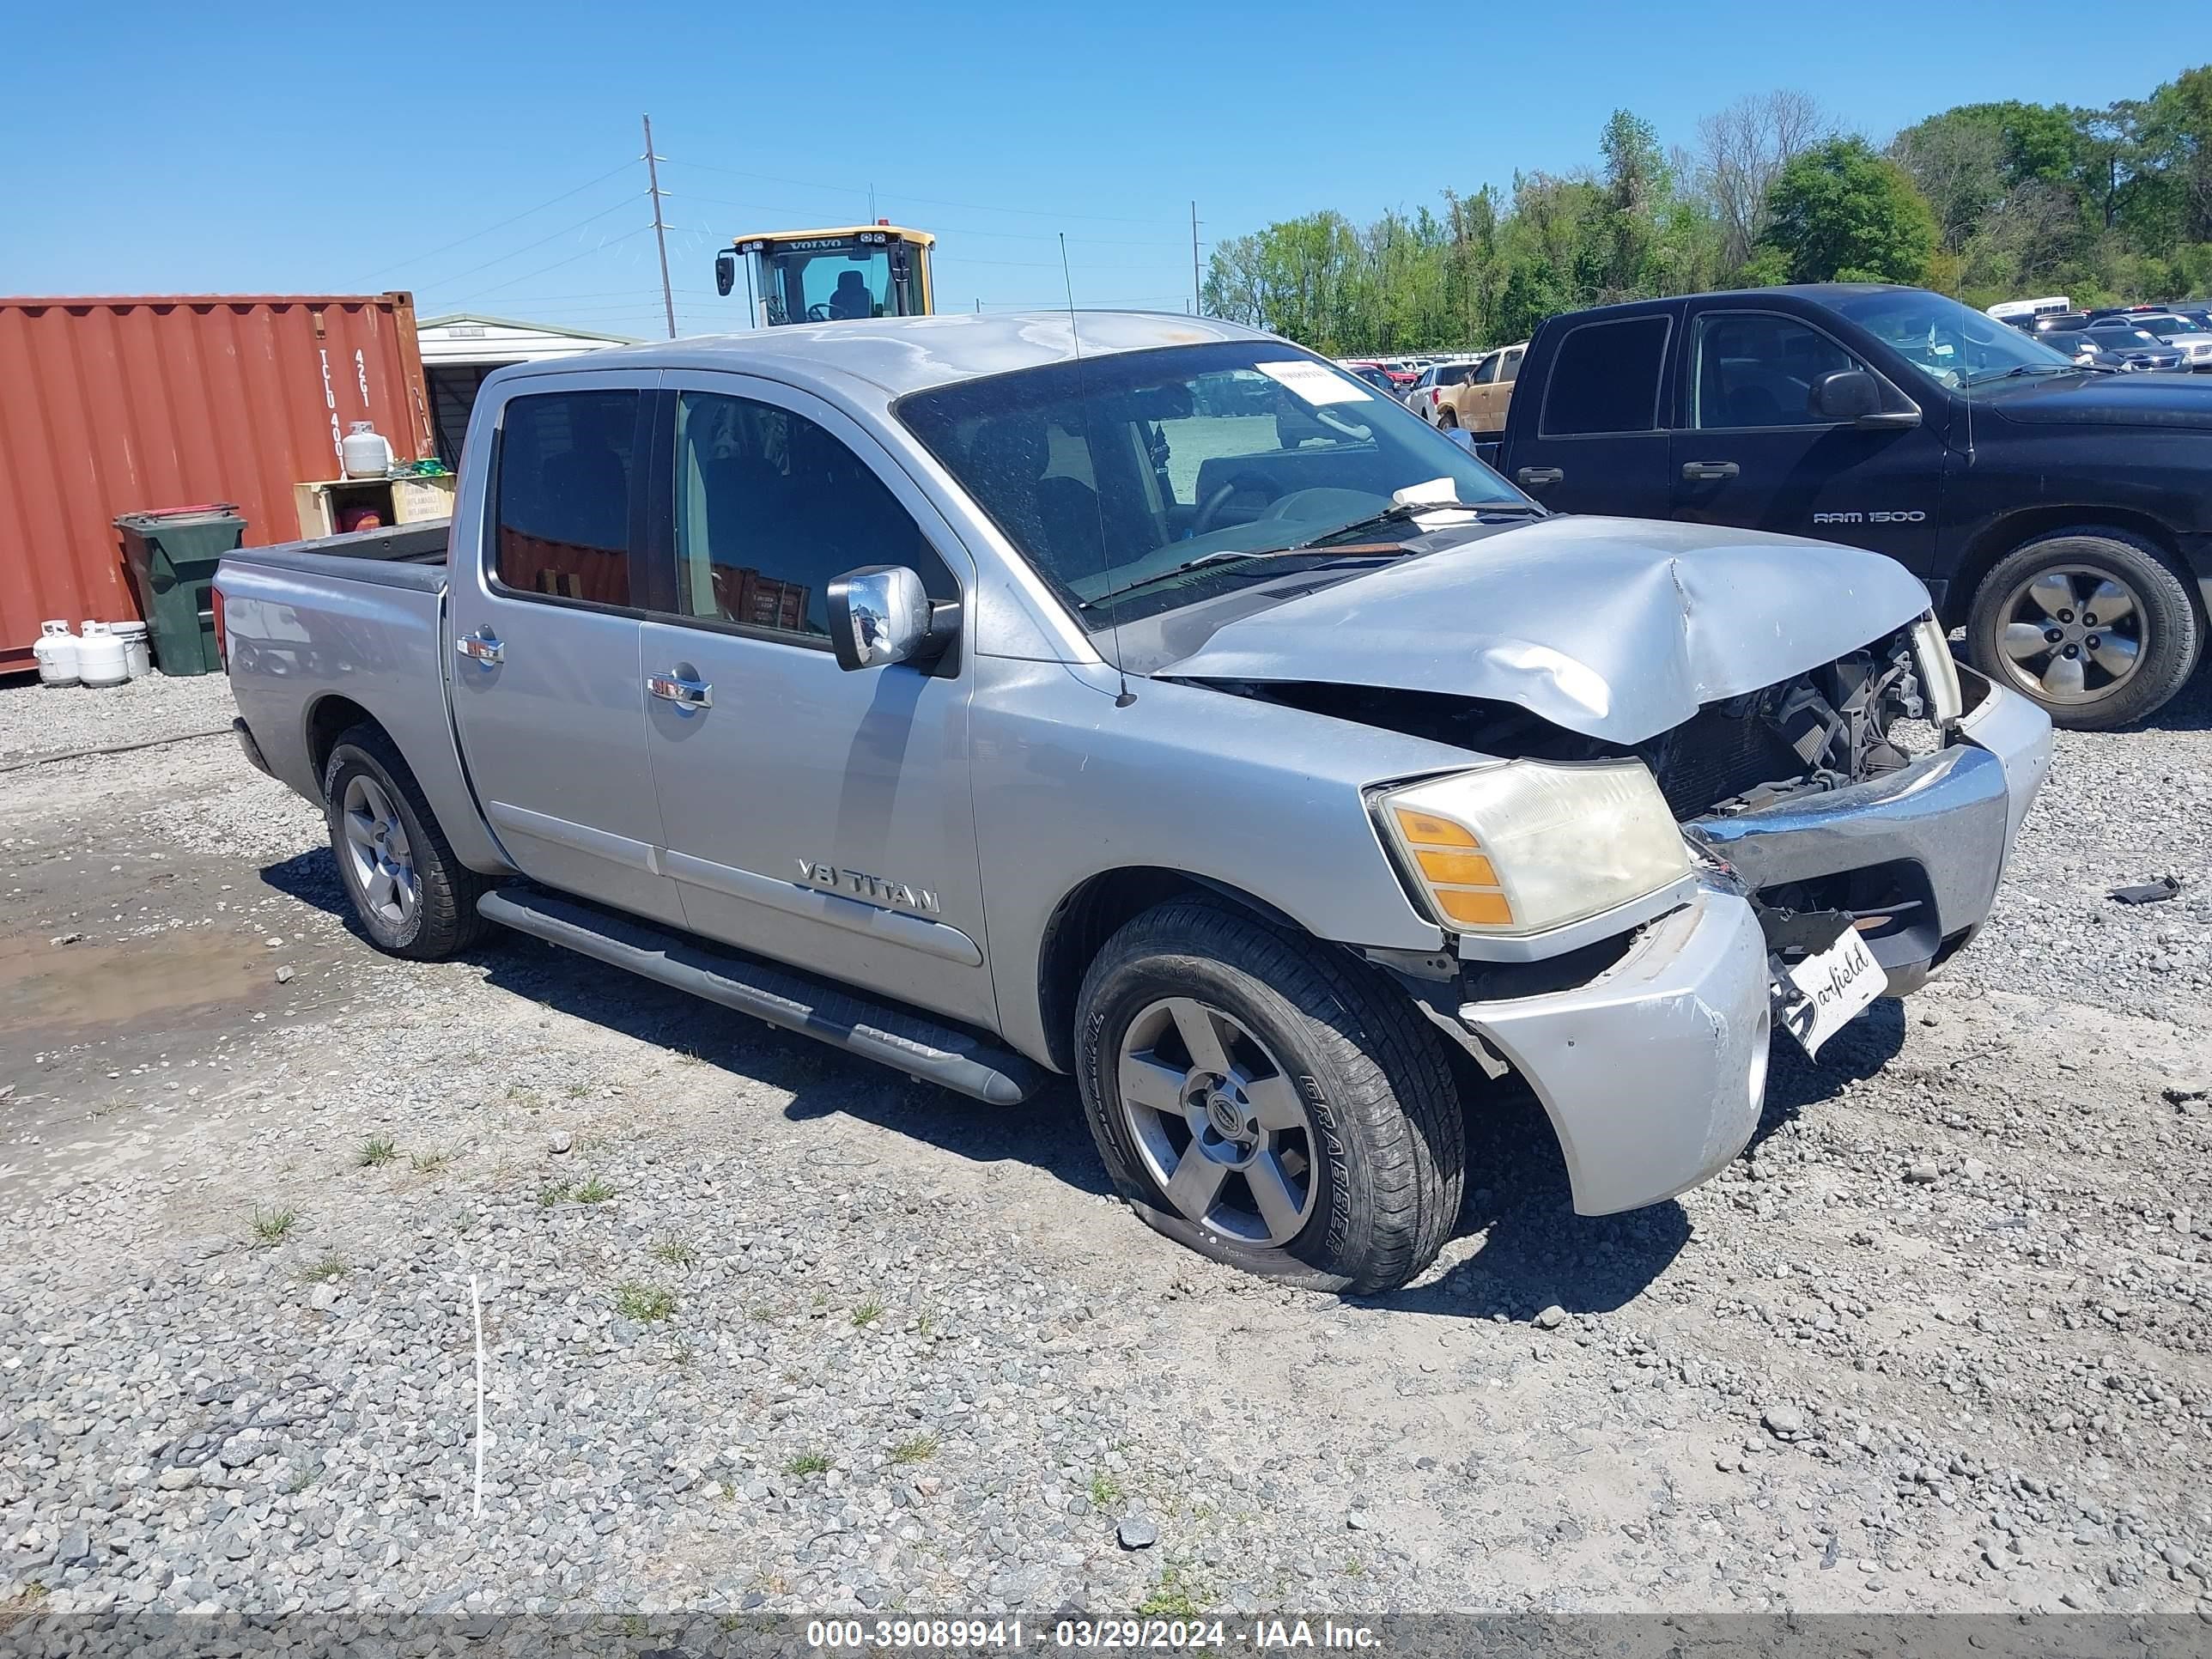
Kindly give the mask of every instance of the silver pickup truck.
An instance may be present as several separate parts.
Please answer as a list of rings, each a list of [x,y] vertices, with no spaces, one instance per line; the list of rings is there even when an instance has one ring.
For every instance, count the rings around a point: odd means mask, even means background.
[[[233,555],[216,580],[223,644],[248,758],[326,809],[337,865],[368,938],[388,952],[433,959],[471,946],[490,924],[519,930],[989,1102],[1012,1103],[1070,1072],[1113,1181],[1152,1226],[1220,1260],[1316,1286],[1373,1291],[1419,1274],[1453,1231],[1466,1176],[1464,1114],[1517,1075],[1549,1114],[1582,1212],[1649,1206],[1708,1178],[1740,1152],[1759,1118],[1773,1026],[1813,1047],[1881,993],[1907,994],[1972,938],[2049,757],[2045,715],[1952,661],[1920,583],[1881,556],[1752,532],[1550,514],[1409,412],[1307,351],[1231,325],[1176,317],[1096,313],[854,321],[609,351],[495,374],[475,405],[448,543],[297,546]]]

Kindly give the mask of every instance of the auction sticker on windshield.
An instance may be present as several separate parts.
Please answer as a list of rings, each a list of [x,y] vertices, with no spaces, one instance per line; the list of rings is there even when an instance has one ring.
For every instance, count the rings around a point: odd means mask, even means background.
[[[1856,930],[1848,927],[1832,945],[1784,970],[1783,977],[1796,995],[1786,997],[1782,1013],[1783,1022],[1810,1056],[1816,1057],[1824,1042],[1884,993],[1887,976]]]
[[[1261,362],[1252,366],[1261,373],[1277,381],[1303,400],[1313,405],[1371,400],[1374,393],[1357,380],[1337,373],[1319,363],[1301,361]]]

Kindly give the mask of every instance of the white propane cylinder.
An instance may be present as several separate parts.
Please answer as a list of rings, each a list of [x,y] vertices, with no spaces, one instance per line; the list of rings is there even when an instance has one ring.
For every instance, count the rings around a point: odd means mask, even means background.
[[[348,478],[381,478],[388,476],[395,458],[389,441],[376,432],[369,421],[351,422],[349,430],[340,444],[343,471]]]
[[[88,687],[106,687],[122,684],[129,678],[128,658],[124,641],[111,632],[106,623],[88,619],[77,644],[78,675],[82,684]]]
[[[110,630],[125,646],[127,672],[132,679],[144,677],[150,672],[150,660],[148,624],[142,621],[116,623],[109,625]]]
[[[41,634],[33,648],[41,684],[50,686],[72,686],[79,684],[79,641],[70,633],[66,620],[49,620],[43,623]]]

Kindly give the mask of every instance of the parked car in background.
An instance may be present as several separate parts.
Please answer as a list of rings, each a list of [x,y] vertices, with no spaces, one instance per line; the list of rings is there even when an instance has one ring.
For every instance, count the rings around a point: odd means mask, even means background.
[[[1347,362],[1339,364],[1348,373],[1395,400],[1398,396],[1398,383],[1382,367],[1376,363]]]
[[[2182,353],[2183,366],[2193,371],[2212,369],[2212,327],[2183,314],[2169,312],[2133,315],[2129,319],[2137,329]],[[2098,325],[2093,325],[2091,332],[2094,332]]]
[[[2118,372],[2134,367],[2126,359],[2106,348],[2097,337],[2084,331],[2052,330],[2034,336],[2039,343],[2068,356],[2076,366]]]
[[[1507,410],[1528,343],[1524,341],[1486,354],[1474,367],[1474,372],[1455,386],[1441,389],[1435,403],[1431,422],[1443,429],[1460,428],[1478,436],[1495,436],[1504,430]]]
[[[2095,373],[1984,314],[1923,289],[1831,283],[1695,295],[1574,313],[1547,321],[1531,344],[1497,458],[1502,471],[1548,505],[1570,509],[1752,527],[1850,542],[1890,554],[1929,583],[1947,626],[1964,627],[1968,659],[2073,727],[2106,728],[2147,716],[2178,691],[2199,659],[2212,591],[2212,390],[2203,376]],[[2103,348],[2112,331],[2083,331]]]
[[[1480,366],[1474,362],[1435,362],[1424,368],[1405,398],[1406,405],[1433,426],[1455,423],[1446,420],[1445,394],[1470,378]]]
[[[1000,1105],[1069,1072],[1114,1186],[1164,1235],[1280,1282],[1371,1292],[1426,1268],[1462,1217],[1468,1111],[1517,1073],[1555,1127],[1575,1206],[1596,1214],[1657,1203],[1728,1166],[1759,1122],[1774,1024],[1812,1049],[1878,994],[1912,992],[1984,923],[2011,840],[2047,769],[2050,724],[2029,702],[1952,661],[1921,584],[1888,559],[1739,530],[1553,515],[1359,380],[1285,342],[1208,319],[1059,313],[804,325],[500,369],[474,405],[449,543],[420,563],[253,548],[221,565],[216,611],[247,757],[323,807],[343,891],[375,945],[417,960],[460,952],[495,923]],[[1229,435],[1203,408],[1262,400],[1271,415]]]
[[[2105,349],[2122,358],[2126,367],[2134,369],[2172,369],[2184,367],[2186,360],[2184,351],[2142,328],[2129,317],[2112,316],[2090,322],[2082,331]]]
[[[2078,313],[2037,314],[2027,320],[2026,331],[2038,336],[2056,331],[2077,331],[2085,328],[2092,319],[2087,313]]]

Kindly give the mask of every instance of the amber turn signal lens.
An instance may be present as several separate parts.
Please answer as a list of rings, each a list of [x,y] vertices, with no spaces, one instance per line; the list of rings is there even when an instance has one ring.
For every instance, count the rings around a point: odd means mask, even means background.
[[[1419,845],[1474,848],[1480,845],[1473,834],[1463,826],[1453,821],[1412,810],[1399,808],[1395,811],[1401,830],[1409,842]]]
[[[1416,858],[1424,874],[1431,882],[1458,885],[1495,888],[1501,885],[1490,860],[1480,854],[1438,852],[1416,849]]]
[[[1510,903],[1501,891],[1473,891],[1439,888],[1431,890],[1443,911],[1455,921],[1474,925],[1504,926],[1514,921]]]

